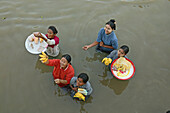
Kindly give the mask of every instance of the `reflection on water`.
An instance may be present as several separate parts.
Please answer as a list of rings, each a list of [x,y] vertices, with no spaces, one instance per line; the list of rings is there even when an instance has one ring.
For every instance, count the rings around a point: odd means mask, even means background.
[[[125,81],[121,80],[116,79],[118,78],[113,77],[113,76],[110,71],[108,67],[105,67],[105,72],[104,70],[103,75],[97,75],[100,76],[102,79],[100,81],[101,84],[112,89],[115,93],[116,95],[120,95],[126,88],[128,86],[129,80],[123,80]]]
[[[75,99],[76,103],[80,103],[81,105],[80,109],[80,113],[88,113],[88,111],[83,107],[87,104],[92,103],[93,97],[91,95],[86,102],[76,100]]]
[[[86,60],[86,61],[90,62],[97,61],[101,62],[103,58],[107,56],[108,54],[107,53],[99,52],[95,52],[93,57],[88,57],[87,55]]]
[[[120,1],[124,2],[137,3],[143,3],[154,2],[156,0],[122,0]]]

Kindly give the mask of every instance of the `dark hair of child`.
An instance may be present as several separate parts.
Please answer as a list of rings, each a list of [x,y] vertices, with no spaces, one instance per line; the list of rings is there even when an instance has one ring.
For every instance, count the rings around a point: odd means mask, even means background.
[[[129,47],[125,45],[121,46],[120,48],[124,50],[124,51],[126,55],[129,51]]]
[[[64,57],[68,62],[69,64],[71,61],[71,56],[68,54],[66,54],[61,57]]]
[[[170,111],[165,112],[168,113],[170,113]]]
[[[52,30],[54,34],[57,34],[58,33],[57,29],[53,26],[49,26],[49,28],[47,28]]]
[[[113,19],[111,19],[111,20],[106,23],[106,24],[110,25],[111,28],[115,30],[116,30],[116,23],[114,22],[117,22]]]
[[[86,83],[89,79],[88,75],[85,73],[80,73],[78,76],[78,78],[82,78],[84,83]]]

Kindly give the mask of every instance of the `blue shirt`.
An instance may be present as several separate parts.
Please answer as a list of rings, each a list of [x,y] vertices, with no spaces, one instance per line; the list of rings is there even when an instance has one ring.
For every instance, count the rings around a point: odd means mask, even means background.
[[[112,46],[114,49],[118,49],[118,40],[113,30],[110,34],[106,35],[108,34],[105,34],[105,32],[104,28],[101,28],[98,34],[97,41],[98,42],[99,42],[103,41],[104,45]]]

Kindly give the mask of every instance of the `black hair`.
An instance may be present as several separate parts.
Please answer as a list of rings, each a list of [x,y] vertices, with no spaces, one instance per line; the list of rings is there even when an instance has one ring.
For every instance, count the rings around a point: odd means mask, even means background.
[[[170,113],[170,111],[165,112],[168,113]]]
[[[125,53],[126,55],[129,51],[129,47],[125,45],[124,45],[120,47],[122,50],[123,48],[123,50]]]
[[[78,76],[78,78],[82,78],[83,79],[83,83],[86,83],[89,79],[88,75],[85,73],[80,73]]]
[[[69,64],[71,61],[71,56],[68,54],[63,55],[61,56],[64,57],[68,62]]]
[[[49,26],[49,28],[47,28],[52,30],[54,34],[57,34],[58,33],[57,29],[53,26]]]
[[[111,28],[115,30],[116,30],[116,21],[113,19],[111,19],[111,20],[106,23],[106,24],[110,25]]]

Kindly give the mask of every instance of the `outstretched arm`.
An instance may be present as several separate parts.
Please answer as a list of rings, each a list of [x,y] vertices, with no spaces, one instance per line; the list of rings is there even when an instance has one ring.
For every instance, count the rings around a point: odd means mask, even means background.
[[[84,47],[81,47],[85,50],[87,50],[92,47],[97,45],[98,44],[100,43],[96,41],[93,42],[93,43],[89,45],[85,45]]]
[[[40,38],[41,38],[47,42],[47,39],[44,37],[43,36],[39,31],[38,33],[34,33],[34,36]]]

